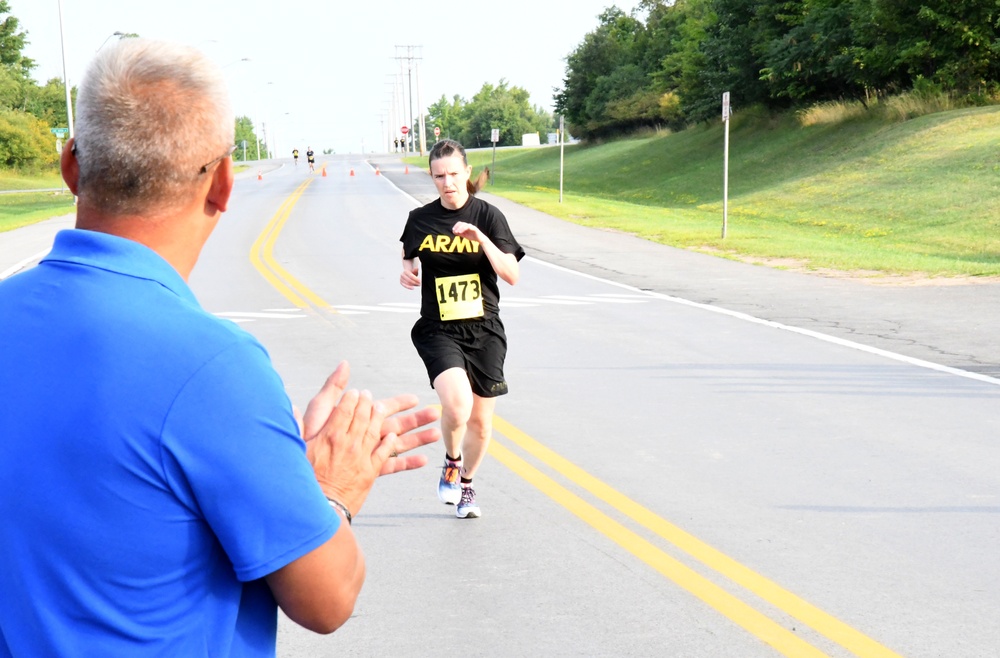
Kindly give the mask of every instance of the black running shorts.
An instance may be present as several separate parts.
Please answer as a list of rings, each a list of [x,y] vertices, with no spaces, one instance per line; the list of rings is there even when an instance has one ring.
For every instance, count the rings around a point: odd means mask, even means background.
[[[421,317],[411,330],[411,339],[426,367],[431,385],[442,372],[455,367],[462,368],[468,375],[473,393],[481,397],[495,397],[508,393],[508,387],[503,375],[503,368],[507,347],[507,341],[503,325],[499,317],[442,322]]]

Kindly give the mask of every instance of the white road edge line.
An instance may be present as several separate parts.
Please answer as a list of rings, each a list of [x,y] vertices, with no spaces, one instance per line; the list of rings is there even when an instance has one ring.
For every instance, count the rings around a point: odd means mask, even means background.
[[[1,281],[13,275],[21,270],[34,261],[39,260],[49,253],[52,249],[47,249],[21,261],[0,274],[0,281]]]
[[[355,305],[347,304],[345,305],[333,305],[330,307],[340,311],[363,311],[370,312],[399,313],[412,314],[420,309],[383,306],[361,305]]]
[[[301,314],[282,313],[274,312],[218,312],[213,315],[225,318],[251,318],[274,319],[295,319],[308,317],[307,315]]]
[[[811,330],[788,325],[755,317],[748,314],[692,301],[678,297],[644,290],[625,284],[612,281],[526,256],[526,260],[554,269],[635,292],[639,292],[648,296],[758,324],[806,336],[830,343],[905,363],[919,367],[975,380],[994,385],[1000,385],[1000,379],[911,357]]]
[[[643,290],[630,285],[616,282],[543,261],[530,256],[525,256],[525,260],[588,279],[611,285],[626,290],[643,294],[648,296],[762,325],[806,336],[830,343],[868,353],[919,367],[949,374],[990,384],[1000,386],[1000,378],[993,377],[931,362],[907,356],[818,332],[763,319],[740,312],[704,304],[669,295]],[[405,192],[383,176],[384,180],[419,206],[419,202],[411,195]]]

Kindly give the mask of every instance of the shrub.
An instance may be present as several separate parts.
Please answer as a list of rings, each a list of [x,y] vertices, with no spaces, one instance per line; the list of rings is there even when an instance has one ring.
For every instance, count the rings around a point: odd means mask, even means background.
[[[805,126],[837,124],[865,117],[870,111],[859,101],[831,101],[819,103],[799,111],[797,115],[800,125]]]
[[[947,93],[927,91],[914,91],[887,98],[881,105],[882,111],[887,118],[892,121],[900,122],[926,115],[949,110],[955,109],[959,106]]]
[[[15,110],[0,110],[0,167],[18,169],[28,171],[36,171],[55,165],[60,157],[55,148],[54,136],[50,133],[48,124],[27,113]]]

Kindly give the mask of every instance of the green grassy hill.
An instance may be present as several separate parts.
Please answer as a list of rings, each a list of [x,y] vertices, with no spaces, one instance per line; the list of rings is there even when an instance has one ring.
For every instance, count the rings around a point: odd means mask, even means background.
[[[832,124],[803,127],[794,117],[735,116],[731,124],[728,236],[721,240],[722,212],[723,126],[703,126],[674,134],[628,139],[592,146],[566,146],[563,204],[558,203],[559,148],[498,150],[493,192],[570,221],[626,231],[667,244],[709,251],[731,257],[816,269],[947,275],[1000,275],[1000,108],[990,107],[941,112],[894,124],[878,118],[860,118]],[[492,161],[490,151],[470,153],[470,162],[477,168]]]

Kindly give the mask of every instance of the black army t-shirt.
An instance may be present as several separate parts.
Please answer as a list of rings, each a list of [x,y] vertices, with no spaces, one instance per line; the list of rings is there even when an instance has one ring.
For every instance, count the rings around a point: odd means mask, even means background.
[[[420,259],[421,293],[421,317],[443,321],[494,317],[498,314],[499,292],[496,274],[479,243],[452,234],[452,227],[460,221],[476,226],[503,252],[513,254],[519,261],[524,257],[524,251],[515,239],[503,214],[494,207],[472,195],[462,208],[455,210],[446,209],[439,199],[410,212],[401,239],[405,259]]]

